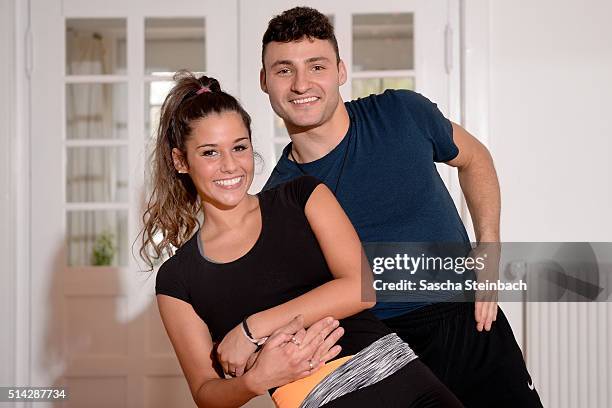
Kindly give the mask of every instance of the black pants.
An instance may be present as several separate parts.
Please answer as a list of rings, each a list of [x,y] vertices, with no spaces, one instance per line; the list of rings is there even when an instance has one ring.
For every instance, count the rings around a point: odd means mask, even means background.
[[[515,340],[512,330],[502,310],[498,308],[497,320],[493,323],[491,331],[477,332],[474,314],[474,303],[444,303],[424,307],[408,314],[383,321],[405,341],[409,344],[419,357],[433,372],[461,401],[467,408],[494,407],[543,407],[527,370],[519,347]]]
[[[458,408],[463,406],[460,402],[433,374],[420,360],[416,359],[412,361],[392,375],[376,383],[345,395],[324,405],[325,408],[359,408],[366,407],[379,408]]]

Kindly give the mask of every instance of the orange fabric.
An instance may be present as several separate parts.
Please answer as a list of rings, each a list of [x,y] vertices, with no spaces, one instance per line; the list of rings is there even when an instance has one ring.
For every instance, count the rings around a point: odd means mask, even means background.
[[[283,386],[276,389],[272,396],[272,398],[278,408],[298,408],[300,405],[315,386],[331,373],[353,356],[346,356],[344,357],[327,363],[317,371],[309,376]]]

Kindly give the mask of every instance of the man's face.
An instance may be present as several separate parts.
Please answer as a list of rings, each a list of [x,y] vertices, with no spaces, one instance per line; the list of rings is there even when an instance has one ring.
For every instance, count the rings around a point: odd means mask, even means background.
[[[290,43],[272,42],[267,44],[264,55],[264,65],[260,77],[262,90],[268,94],[272,108],[285,122],[288,127],[307,128],[319,127],[331,119],[341,101],[339,88],[346,80],[346,72],[343,62],[337,63],[335,51],[331,43],[326,40],[304,38]]]

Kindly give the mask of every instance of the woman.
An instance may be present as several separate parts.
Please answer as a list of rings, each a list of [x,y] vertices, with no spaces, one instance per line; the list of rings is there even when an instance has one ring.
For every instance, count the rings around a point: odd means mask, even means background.
[[[257,195],[247,194],[253,178],[254,156],[251,140],[250,118],[235,98],[221,91],[217,80],[182,72],[175,76],[176,85],[163,103],[154,160],[154,190],[144,217],[145,225],[141,253],[150,264],[173,246],[181,248],[160,267],[155,290],[162,319],[198,406],[215,407],[239,406],[270,389],[277,406],[328,407],[384,406],[461,406],[459,402],[417,358],[409,347],[365,310],[374,303],[362,301],[362,268],[369,280],[370,275],[357,234],[329,189],[314,178],[303,177]],[[337,321],[323,317],[344,318],[342,325],[345,333],[337,348],[322,356],[324,339],[331,332],[338,334]],[[227,378],[223,378],[215,368],[214,344],[222,340],[218,352]],[[197,229],[199,215],[203,218],[201,228]]]

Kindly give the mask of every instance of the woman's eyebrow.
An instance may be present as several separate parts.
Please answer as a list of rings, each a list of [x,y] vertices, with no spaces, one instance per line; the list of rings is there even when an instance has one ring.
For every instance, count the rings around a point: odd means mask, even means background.
[[[217,147],[220,145],[212,143],[207,143],[209,144],[205,144],[199,145],[195,148],[210,147]],[[248,137],[243,137],[236,139],[232,142],[235,143],[236,143],[243,140],[248,140]]]

